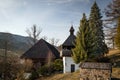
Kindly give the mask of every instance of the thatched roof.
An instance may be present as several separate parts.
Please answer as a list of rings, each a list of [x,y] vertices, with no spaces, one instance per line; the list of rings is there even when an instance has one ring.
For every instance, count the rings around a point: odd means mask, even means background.
[[[111,67],[111,63],[101,63],[89,62],[85,62],[80,64],[80,68],[85,69],[98,69],[107,70],[111,70],[112,66]]]
[[[69,47],[70,46],[74,46],[74,43],[76,38],[74,34],[74,30],[73,25],[70,30],[70,35],[69,36],[62,45],[63,46]]]
[[[22,58],[35,59],[42,59],[42,60],[47,58],[50,57],[54,58],[55,59],[60,57],[60,55],[56,48],[55,47],[44,40],[42,39],[41,39],[33,46],[20,57]]]

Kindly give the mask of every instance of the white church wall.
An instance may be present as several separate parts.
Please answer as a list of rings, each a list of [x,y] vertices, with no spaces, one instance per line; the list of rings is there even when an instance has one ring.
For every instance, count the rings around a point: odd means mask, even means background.
[[[77,64],[74,62],[72,57],[63,57],[63,72],[66,73],[70,73],[71,71],[71,65],[75,65],[75,71],[79,69],[79,64]]]

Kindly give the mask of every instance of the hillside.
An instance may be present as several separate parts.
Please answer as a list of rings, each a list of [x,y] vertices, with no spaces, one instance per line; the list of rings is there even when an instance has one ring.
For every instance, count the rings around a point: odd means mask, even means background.
[[[111,50],[110,49],[109,54],[106,55],[110,58],[110,60],[113,64],[114,62],[114,67],[118,67],[117,68],[119,67],[120,69],[120,50]]]
[[[7,51],[7,57],[18,57],[24,52],[19,51],[15,52],[16,51]],[[0,59],[4,58],[5,56],[5,50],[4,49],[0,49]]]
[[[112,80],[120,80],[120,50],[111,50],[110,50],[108,55],[107,53],[107,55],[114,64],[115,62],[115,64],[112,69]],[[61,74],[55,74],[51,76],[45,77],[40,78],[39,80],[79,80],[79,71],[77,71],[73,73]]]
[[[73,73],[61,74],[56,74],[49,77],[43,77],[39,79],[41,80],[80,80],[79,77],[79,71],[77,71]]]
[[[79,71],[77,71],[73,73],[61,74],[55,74],[51,76],[47,77],[43,77],[38,80],[80,80],[79,75],[80,74]],[[112,71],[113,71],[112,76],[112,80],[120,80],[120,68],[113,68]]]
[[[0,49],[4,49],[5,47],[5,40],[7,43],[8,50],[13,51],[25,51],[30,47],[29,42],[31,39],[32,38],[22,36],[9,33],[6,33],[0,32]]]

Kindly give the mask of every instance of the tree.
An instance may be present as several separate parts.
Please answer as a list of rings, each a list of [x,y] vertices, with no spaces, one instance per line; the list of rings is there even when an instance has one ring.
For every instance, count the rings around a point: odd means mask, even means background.
[[[58,44],[59,40],[60,39],[51,38],[50,41],[51,44],[55,46]]]
[[[34,45],[37,41],[39,38],[40,34],[42,30],[39,26],[37,29],[36,25],[33,25],[31,28],[26,30],[26,32],[29,36],[31,39],[29,42],[31,45]],[[31,40],[32,40],[32,41],[31,42]]]
[[[117,28],[117,32],[115,36],[115,42],[118,48],[120,49],[120,18],[119,16]]]
[[[47,41],[48,37],[47,36],[43,36],[42,39],[46,41]]]
[[[112,0],[112,4],[111,2],[106,8],[105,11],[104,11],[108,19],[105,20],[106,23],[105,28],[109,31],[106,36],[108,41],[108,43],[112,43],[113,47],[114,48],[115,48],[115,44],[114,46],[115,41],[114,38],[115,40],[116,29],[117,25],[116,27],[118,20],[118,19],[120,16],[120,0]],[[111,25],[112,25],[112,26],[111,27]]]
[[[105,13],[108,18],[109,16],[109,19],[107,20],[112,21],[118,19],[119,16],[120,18],[120,0],[112,0],[112,3],[109,4],[105,10]]]
[[[91,31],[92,29],[91,35],[93,38],[93,43],[94,41],[93,46],[91,49],[92,50],[91,55],[92,53],[95,57],[104,56],[102,55],[108,51],[107,47],[105,43],[103,30],[102,19],[101,21],[102,16],[101,15],[100,10],[96,2],[95,1],[92,7],[91,6],[91,11],[89,19],[89,26]]]
[[[78,30],[77,34],[76,39],[75,43],[76,41],[75,46],[76,47],[72,50],[73,54],[73,58],[76,63],[78,63],[83,60],[86,60],[88,57],[89,46],[88,41],[89,43],[89,37],[88,39],[89,35],[89,31],[90,33],[89,28],[88,22],[84,13],[83,16],[83,17],[81,21],[80,22],[79,32]]]
[[[113,27],[110,28],[110,25],[104,24],[105,29],[104,27],[105,35],[106,44],[110,47],[108,48],[113,48],[114,50],[115,46],[115,40],[114,42],[116,32],[116,28],[111,28]],[[109,27],[107,27],[108,25]]]

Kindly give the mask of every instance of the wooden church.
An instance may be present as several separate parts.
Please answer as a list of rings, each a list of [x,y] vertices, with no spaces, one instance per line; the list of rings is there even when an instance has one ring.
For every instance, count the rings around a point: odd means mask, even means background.
[[[63,69],[64,67],[63,72],[66,73],[73,72],[79,69],[79,64],[74,63],[74,61],[72,57],[72,49],[76,47],[74,45],[76,37],[74,34],[74,29],[72,25],[69,31],[70,33],[70,34],[67,39],[66,39],[62,45],[62,51],[61,55],[62,53],[63,63]]]
[[[44,40],[42,39],[40,39],[37,43],[24,53],[21,57],[21,59],[25,61],[30,60],[32,61],[35,67],[36,68],[48,63],[50,61],[54,61],[56,59],[60,58],[60,54],[56,48],[55,47]]]

